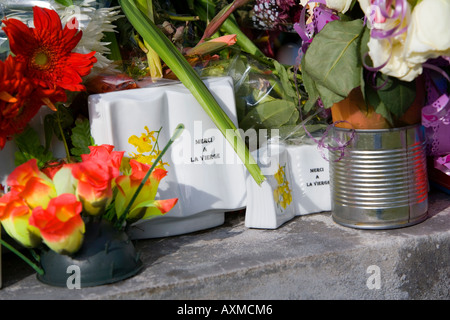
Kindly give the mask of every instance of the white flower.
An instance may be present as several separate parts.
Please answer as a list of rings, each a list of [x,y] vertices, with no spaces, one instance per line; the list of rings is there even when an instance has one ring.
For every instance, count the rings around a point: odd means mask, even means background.
[[[379,5],[373,4],[374,0],[358,0],[360,7],[364,13],[366,17],[366,21],[368,28],[387,31],[392,29],[401,23],[401,17],[394,19],[388,19],[382,15]],[[406,6],[406,18],[409,22],[409,16],[411,11],[411,7],[409,3],[405,2]]]
[[[369,53],[375,67],[388,63],[379,71],[387,75],[392,76],[404,81],[412,81],[422,73],[422,64],[431,58],[450,55],[450,38],[447,31],[450,30],[450,2],[447,0],[423,0],[417,3],[411,13],[411,7],[409,2],[404,2],[407,7],[406,15],[402,21],[400,18],[392,19],[381,16],[379,8],[371,4],[372,0],[359,0],[360,5],[368,20],[368,27],[374,30],[388,31],[395,27],[399,30],[406,29],[406,32],[398,33],[394,36],[383,38],[376,38],[372,35],[368,43]]]
[[[411,81],[417,77],[422,71],[421,64],[410,64],[406,59],[404,53],[405,45],[404,47],[404,42],[398,39],[391,42],[386,39],[379,39],[371,38],[368,43],[369,51],[369,55],[371,58],[375,67],[380,66],[387,62],[387,63],[384,67],[380,69],[380,72],[386,75],[392,76],[404,81]]]
[[[337,11],[343,13],[347,12],[351,5],[353,0],[326,0],[326,6]]]
[[[371,0],[359,0],[360,5],[367,18],[367,25],[372,31],[371,37],[368,43],[369,55],[372,60],[374,67],[381,67],[380,72],[386,75],[392,76],[404,81],[411,81],[421,72],[421,68],[414,65],[410,65],[407,61],[404,53],[405,43],[407,36],[407,32],[398,32],[408,27],[410,22],[411,8],[408,2],[405,2],[406,7],[405,16],[393,19],[384,17],[378,7],[371,4]],[[373,32],[388,32],[396,27],[396,33],[389,37],[375,37]]]
[[[423,0],[415,6],[411,18],[411,23],[408,30],[408,34],[405,45],[405,59],[412,65],[422,64],[427,60],[431,58],[436,58],[440,56],[450,56],[450,0]]]
[[[73,17],[77,18],[79,24],[78,28],[83,31],[83,35],[80,41],[73,51],[80,53],[88,53],[94,51],[96,52],[95,57],[98,59],[89,76],[96,74],[95,73],[108,67],[113,63],[105,56],[111,52],[107,46],[110,43],[101,41],[106,32],[115,32],[115,27],[112,22],[123,16],[118,15],[119,11],[119,7],[104,8],[100,8],[96,0],[85,0],[79,5],[74,5],[66,7],[57,3],[52,0],[52,5],[60,16],[63,24],[69,23]]]

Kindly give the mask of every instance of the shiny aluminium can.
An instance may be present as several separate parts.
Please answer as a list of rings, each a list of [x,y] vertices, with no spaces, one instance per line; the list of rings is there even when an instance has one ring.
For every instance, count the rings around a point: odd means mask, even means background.
[[[425,149],[426,137],[422,126],[415,125],[400,128],[368,130],[354,130],[337,128],[333,128],[332,139],[335,143],[346,144],[345,149],[330,148],[330,186],[332,206],[332,218],[336,223],[346,226],[361,229],[388,229],[409,226],[421,222],[427,218],[428,204],[428,181],[426,163],[426,153]]]

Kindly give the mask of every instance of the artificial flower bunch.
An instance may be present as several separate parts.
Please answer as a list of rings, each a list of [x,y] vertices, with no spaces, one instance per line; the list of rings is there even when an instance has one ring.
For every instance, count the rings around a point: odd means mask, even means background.
[[[450,2],[445,0],[330,0],[308,1],[303,0],[304,8],[299,22],[294,27],[303,40],[301,68],[304,84],[309,96],[305,109],[309,110],[318,105],[328,108],[356,93],[364,100],[362,109],[372,108],[378,114],[385,118],[385,126],[398,126],[411,124],[407,114],[414,103],[418,101],[419,107],[412,111],[413,116],[411,121],[420,121],[421,109],[426,102],[418,99],[424,90],[424,77],[449,81],[448,70],[450,51],[450,40],[446,35],[450,27],[450,21],[446,18],[450,13]],[[448,83],[444,84],[444,94],[448,89]],[[437,85],[430,82],[428,86]]]
[[[79,250],[83,242],[86,221],[90,219],[107,219],[118,228],[141,219],[147,219],[169,212],[176,203],[178,199],[155,200],[159,183],[167,174],[166,170],[159,168],[152,170],[151,166],[132,159],[124,162],[123,151],[114,151],[111,145],[90,146],[90,153],[82,156],[82,161],[75,163],[60,163],[39,170],[35,159],[30,160],[16,168],[6,179],[10,190],[0,198],[0,222],[10,236],[26,248],[37,248],[43,243],[58,254],[73,254]],[[122,171],[131,173],[124,175]]]

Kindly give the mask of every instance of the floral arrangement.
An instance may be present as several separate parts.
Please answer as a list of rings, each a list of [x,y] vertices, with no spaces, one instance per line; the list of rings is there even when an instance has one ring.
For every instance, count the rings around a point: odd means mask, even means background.
[[[0,147],[3,148],[8,141],[13,139],[19,148],[19,164],[8,176],[0,198],[0,222],[6,232],[23,247],[29,248],[35,256],[34,249],[50,250],[61,255],[74,256],[83,246],[87,223],[107,221],[117,230],[123,230],[129,225],[139,220],[148,219],[167,213],[176,205],[178,199],[155,200],[159,183],[167,174],[162,156],[184,128],[181,124],[167,145],[160,151],[158,140],[149,129],[141,138],[131,137],[129,142],[139,148],[133,158],[125,157],[123,151],[115,151],[112,145],[96,145],[90,136],[88,119],[69,120],[71,141],[67,141],[61,124],[68,112],[64,103],[71,104],[73,95],[86,90],[86,81],[96,77],[95,67],[99,70],[112,67],[113,62],[103,55],[108,52],[93,34],[101,31],[90,24],[82,32],[77,18],[71,16],[72,11],[65,10],[55,2],[54,7],[60,8],[60,14],[55,10],[33,6],[33,26],[29,27],[19,19],[9,17],[3,20],[3,29],[8,38],[11,54],[4,61],[0,61],[1,80],[0,85]],[[47,154],[34,133],[30,134],[29,122],[45,104],[55,113],[49,115],[58,129],[68,156],[64,159],[57,159]],[[1,243],[20,256],[41,274],[42,270],[12,246],[0,239]],[[106,20],[114,20],[110,15],[118,13],[113,9],[95,11],[99,19],[104,14]],[[79,11],[89,10],[92,0],[86,0]],[[91,41],[82,41],[87,33]],[[113,30],[110,25],[105,31]],[[100,51],[90,51],[91,47]],[[64,28],[61,21],[66,21]]]
[[[34,6],[32,27],[15,17],[6,17],[3,22],[11,53],[0,65],[0,149],[13,138],[23,147],[21,163],[8,179],[9,188],[1,199],[2,209],[1,220],[8,232],[29,248],[42,242],[60,252],[74,253],[82,242],[83,216],[108,218],[117,225],[167,212],[177,202],[173,199],[155,203],[154,197],[158,183],[165,175],[164,163],[155,169],[159,150],[148,141],[157,142],[156,131],[147,130],[141,137],[131,137],[129,141],[139,149],[130,161],[112,146],[97,146],[90,140],[87,121],[70,121],[72,150],[68,146],[63,125],[74,96],[81,92],[104,92],[138,87],[159,78],[177,79],[185,84],[199,101],[221,131],[237,128],[224,113],[201,80],[200,76],[231,74],[235,81],[239,128],[278,128],[284,139],[299,131],[311,132],[328,124],[328,109],[336,116],[336,104],[345,103],[348,108],[357,101],[357,110],[378,121],[377,126],[392,127],[420,121],[423,104],[431,105],[441,97],[448,97],[448,72],[450,45],[447,38],[443,36],[450,23],[444,18],[450,7],[446,0],[320,0],[314,1],[244,0],[224,1],[192,0],[185,3],[157,1],[114,1],[111,7],[94,8],[98,1],[84,0],[75,5],[72,0],[50,0],[53,10]],[[295,31],[302,41],[297,65],[287,66],[266,55],[240,27],[233,14],[240,8],[248,8],[254,27],[274,30]],[[44,154],[47,149],[32,150],[27,124],[45,104],[53,111],[54,130],[65,143],[67,158],[55,167],[47,165],[53,158]],[[51,216],[65,218],[53,226],[64,233],[55,242],[47,237],[45,219]],[[238,135],[228,135],[229,140],[242,160],[251,158],[247,148]],[[244,161],[250,173],[259,184],[264,179],[257,165]],[[287,190],[274,196],[284,203],[291,202]],[[114,35],[118,26],[121,36],[131,34],[124,41]],[[276,176],[280,185],[284,180],[281,170]],[[40,192],[46,192],[46,197],[35,199]],[[426,87],[429,99],[421,95]],[[144,195],[148,197],[149,202],[142,201]],[[130,42],[133,48],[125,52]],[[80,16],[89,19],[79,21]],[[359,128],[353,122],[350,127]]]
[[[362,101],[358,108],[370,118],[378,120],[375,127],[381,128],[401,126],[420,122],[422,107],[426,104],[424,82],[427,77],[428,86],[439,86],[445,95],[448,87],[448,70],[450,50],[450,44],[447,37],[443,36],[450,27],[446,14],[450,13],[449,1],[433,0],[408,1],[404,0],[350,0],[334,1],[329,0],[314,2],[310,1],[305,4],[300,21],[294,27],[303,40],[301,68],[304,84],[309,97],[304,110],[311,110],[317,102],[320,107],[331,108],[345,99]],[[362,125],[351,123],[350,128],[371,128],[369,122]],[[308,7],[311,11],[307,15]]]
[[[75,163],[63,163],[39,169],[35,158],[16,168],[8,177],[7,182],[10,190],[0,198],[0,220],[7,233],[26,248],[37,248],[42,242],[55,252],[62,254],[74,254],[79,250],[83,242],[86,219],[102,218],[111,221],[117,228],[122,228],[124,222],[134,222],[141,219],[147,219],[168,212],[176,203],[178,199],[155,200],[158,184],[167,174],[166,170],[159,168],[150,171],[151,166],[139,162],[133,159],[130,160],[131,174],[123,174],[120,170],[127,171],[126,165],[121,169],[124,152],[114,151],[112,145],[90,146],[91,153],[82,156],[82,161]],[[144,179],[149,172],[149,179]],[[140,193],[136,192],[141,185]]]

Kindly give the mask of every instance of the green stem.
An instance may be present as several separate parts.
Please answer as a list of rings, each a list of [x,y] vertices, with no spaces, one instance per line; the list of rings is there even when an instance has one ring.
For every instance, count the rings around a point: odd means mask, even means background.
[[[245,34],[240,28],[235,20],[233,15],[231,14],[223,23],[220,27],[225,33],[230,34],[237,34],[237,45],[244,51],[252,55],[257,60],[266,64],[270,64],[270,61],[259,48],[255,45],[253,41],[248,38]],[[208,15],[214,13],[215,9],[215,5],[201,1],[196,10],[202,20],[208,23]],[[207,8],[209,9],[210,13],[206,12]]]
[[[66,141],[62,127],[60,121],[57,121],[59,129],[61,133],[61,135],[63,142],[67,157],[67,162],[70,163],[71,163],[70,154],[68,147],[67,141]]]
[[[199,19],[199,17],[197,16],[179,16],[167,14],[167,17],[172,20],[177,21],[198,21]]]
[[[118,44],[116,36],[115,36],[114,32],[106,32],[105,35],[104,41],[109,43],[110,54],[108,55],[108,59],[115,61],[121,61],[122,57],[120,52],[120,48]]]
[[[4,246],[15,254],[19,257],[25,262],[33,268],[39,275],[43,275],[44,274],[44,270],[38,267],[38,266],[25,256],[9,244],[0,238],[0,244]]]
[[[116,227],[120,227],[123,223],[127,216],[127,215],[139,193],[150,176],[152,172],[164,154],[172,144],[181,134],[184,129],[184,124],[179,124],[176,128],[174,133],[164,148],[160,153],[153,163],[151,167],[144,177],[124,211],[120,216],[116,223]]]
[[[64,132],[62,127],[61,125],[61,121],[59,116],[57,114],[57,118],[56,120],[61,136],[63,142],[67,157],[67,162],[70,163],[71,163],[71,158],[68,146],[67,141],[65,138]],[[61,106],[58,106],[58,108],[57,112],[59,112],[59,108],[61,108]]]

